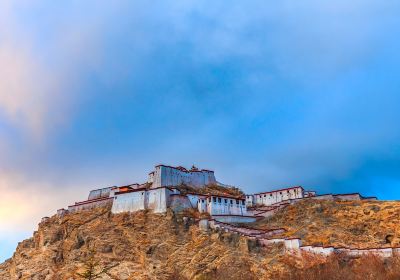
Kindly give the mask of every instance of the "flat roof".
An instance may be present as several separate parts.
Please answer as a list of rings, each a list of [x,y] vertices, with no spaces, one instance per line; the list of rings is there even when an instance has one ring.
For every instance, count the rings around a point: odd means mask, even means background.
[[[199,172],[210,172],[214,173],[214,171],[206,169],[192,170],[184,168],[186,167],[178,166],[176,167],[168,165],[160,164],[159,164],[154,167],[159,167],[161,166],[170,168],[178,170],[184,172],[188,173]],[[151,173],[150,171],[149,175]]]

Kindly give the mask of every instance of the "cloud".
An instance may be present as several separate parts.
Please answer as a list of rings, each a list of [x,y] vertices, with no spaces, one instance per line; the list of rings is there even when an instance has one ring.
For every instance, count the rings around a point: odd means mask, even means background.
[[[59,208],[66,207],[68,203],[71,203],[80,197],[83,198],[87,195],[86,191],[73,190],[73,188],[61,182],[58,183],[56,188],[50,181],[38,181],[31,178],[27,178],[20,173],[11,172],[0,169],[0,249],[0,262],[11,256],[15,249],[17,243],[32,236],[34,230],[36,229],[41,217],[54,215]]]
[[[6,1],[1,4],[0,21],[0,75],[2,78],[0,85],[0,113],[11,122],[26,129],[29,129],[36,137],[42,134],[49,109],[52,105],[52,99],[58,92],[51,88],[49,76],[45,71],[33,52],[31,50],[31,43],[25,38],[24,33],[19,30],[13,16],[13,8],[11,2]]]
[[[79,93],[81,68],[84,64],[86,70],[95,68],[98,61],[94,45],[97,44],[95,31],[90,24],[80,27],[76,25],[67,25],[64,21],[54,22],[56,35],[45,40],[40,33],[35,33],[35,23],[40,21],[36,18],[30,25],[28,16],[25,12],[36,7],[34,3],[5,1],[0,6],[0,74],[2,81],[0,85],[0,116],[12,126],[20,129],[25,137],[29,137],[33,140],[43,141],[49,134],[67,124],[73,117],[73,104],[80,98]]]
[[[57,187],[52,183],[48,181],[40,181],[28,178],[18,173],[2,171],[0,174],[0,219],[2,232],[12,232],[31,231],[40,220],[41,217],[55,214],[56,209],[64,207],[71,203],[80,197],[83,198],[87,195],[86,189],[81,191],[74,189],[62,182],[57,183]]]

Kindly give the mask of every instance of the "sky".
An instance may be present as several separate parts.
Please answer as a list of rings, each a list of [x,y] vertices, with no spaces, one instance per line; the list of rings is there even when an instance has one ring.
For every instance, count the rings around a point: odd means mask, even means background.
[[[323,193],[359,192],[366,196],[377,196],[381,199],[400,199],[400,2],[395,0],[280,1],[260,0],[238,1],[172,1],[52,1],[2,0],[0,7],[0,263],[11,256],[18,242],[31,236],[42,216],[54,215],[55,210],[85,199],[90,189],[145,181],[147,174],[156,164],[183,165],[215,170],[217,180],[223,183],[240,186],[247,194],[295,185]]]

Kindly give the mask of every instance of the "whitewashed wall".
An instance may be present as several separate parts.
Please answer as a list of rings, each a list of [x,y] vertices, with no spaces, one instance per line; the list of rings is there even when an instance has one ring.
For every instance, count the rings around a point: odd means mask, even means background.
[[[192,171],[185,172],[175,168],[161,165],[162,166],[156,166],[154,173],[150,173],[148,181],[149,183],[153,183],[152,187],[155,188],[166,186],[178,186],[184,184],[195,187],[199,187],[204,186],[210,184],[217,183],[213,171],[203,170],[190,172]]]
[[[211,215],[246,215],[247,213],[247,209],[245,204],[243,200],[230,198],[226,197],[218,197],[212,196],[207,199],[207,212]]]
[[[299,249],[302,244],[301,240],[297,238],[293,239],[288,239],[284,240],[284,244],[286,249],[289,250],[299,250]]]
[[[166,188],[160,188],[156,189],[151,189],[147,191],[147,209],[151,209],[156,213],[163,213],[167,211],[169,195],[170,193],[168,189]]]
[[[112,209],[112,213],[133,212],[146,209],[145,205],[146,197],[146,191],[142,191],[132,192],[116,195],[114,198]]]
[[[200,197],[204,197],[205,196],[201,196],[196,194],[187,194],[187,196],[193,208],[199,207],[198,206],[198,204]]]
[[[354,194],[342,194],[334,195],[334,199],[337,200],[350,201],[354,201],[361,200],[361,198],[360,194],[356,193]]]
[[[166,212],[171,200],[170,195],[173,193],[180,193],[176,190],[171,190],[167,188],[156,188],[158,189],[141,190],[130,192],[123,193],[115,195],[112,208],[112,213],[133,212],[148,209],[153,210],[154,213],[164,213]]]
[[[249,208],[250,207],[254,205],[254,195],[246,195],[246,204]]]
[[[201,213],[207,212],[207,199],[208,198],[202,197],[198,200],[198,211]]]
[[[216,221],[226,223],[249,223],[257,221],[255,217],[245,216],[241,216],[223,215],[219,215],[217,216],[213,216],[213,219]]]
[[[112,187],[108,187],[106,188],[99,189],[93,190],[91,190],[88,197],[88,200],[104,197],[109,197]]]
[[[287,200],[292,199],[303,198],[303,189],[300,187],[296,187],[294,188],[287,189],[283,190],[279,190],[265,193],[254,194],[254,200],[255,204],[260,205],[271,205]]]

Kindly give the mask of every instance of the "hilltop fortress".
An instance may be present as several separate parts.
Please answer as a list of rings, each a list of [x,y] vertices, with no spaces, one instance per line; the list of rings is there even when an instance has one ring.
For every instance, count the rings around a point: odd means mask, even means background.
[[[289,204],[305,199],[350,200],[358,200],[365,199],[360,194],[326,195],[318,195],[313,191],[306,191],[302,186],[297,186],[265,192],[245,195],[238,188],[230,187],[217,181],[213,171],[194,167],[187,169],[181,166],[175,167],[164,165],[157,165],[154,170],[149,173],[147,182],[140,184],[136,183],[124,186],[116,186],[97,189],[90,191],[88,199],[74,204],[65,209],[58,210],[58,215],[63,215],[68,212],[75,212],[96,207],[111,205],[113,214],[145,210],[150,210],[156,213],[166,213],[168,208],[176,212],[188,209],[194,209],[201,213],[207,213],[214,220],[221,222],[245,223],[253,222],[262,217],[267,217]],[[229,191],[233,189],[239,190],[233,193]]]
[[[222,272],[223,279],[239,279],[252,270],[255,279],[261,279],[274,262],[274,268],[281,269],[286,257],[294,254],[296,259],[310,253],[319,255],[318,259],[334,254],[344,255],[346,260],[373,254],[387,259],[381,261],[391,262],[390,257],[400,255],[400,237],[396,226],[400,220],[400,202],[373,201],[377,198],[366,198],[357,193],[347,194],[327,194],[321,195],[300,186],[287,187],[250,194],[245,194],[238,188],[220,183],[212,170],[157,165],[143,183],[98,188],[90,191],[86,200],[77,202],[65,209],[58,210],[56,215],[43,218],[32,237],[20,243],[11,260],[0,266],[0,279],[53,279],[57,278],[74,279],[73,273],[84,270],[84,257],[92,247],[96,249],[96,257],[102,264],[112,266],[112,279],[138,278],[140,273],[147,279],[176,279],[174,269],[184,270],[188,279],[194,279],[206,270],[211,279],[215,279],[215,268],[219,267]],[[253,263],[258,265],[241,267],[243,263]],[[166,273],[173,277],[165,278]],[[221,267],[221,261],[227,264]]]
[[[193,167],[189,170],[183,167],[175,167],[164,165],[157,165],[153,171],[149,173],[147,182],[140,184],[136,183],[124,186],[115,186],[91,190],[87,200],[79,202],[57,211],[57,216],[61,218],[67,214],[105,206],[111,207],[111,214],[135,212],[145,210],[161,214],[166,213],[169,209],[176,213],[182,213],[188,209],[198,213],[197,223],[200,229],[206,231],[211,230],[229,232],[241,235],[255,241],[262,246],[268,246],[275,243],[282,243],[285,249],[290,252],[304,251],[324,255],[335,253],[344,253],[354,256],[373,253],[383,257],[389,257],[400,252],[400,248],[394,247],[370,248],[343,248],[303,245],[301,238],[285,238],[279,237],[287,231],[283,228],[276,228],[267,230],[257,229],[245,226],[243,224],[256,222],[272,216],[289,205],[308,200],[346,201],[377,200],[377,197],[363,197],[359,193],[318,195],[315,191],[305,190],[302,186],[297,186],[258,193],[245,195],[240,189],[232,186],[225,185],[217,181],[213,171]],[[50,218],[44,217],[41,222],[45,222]]]

